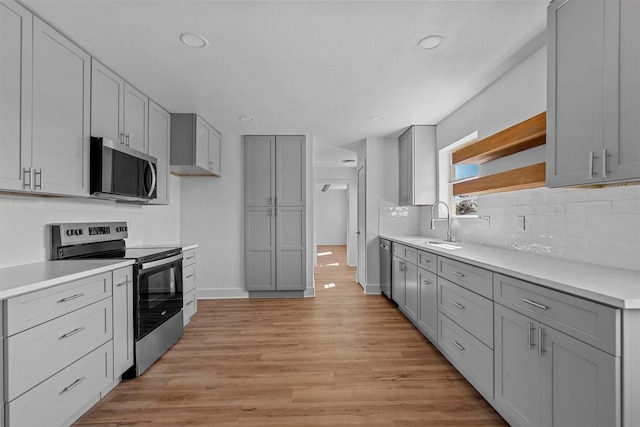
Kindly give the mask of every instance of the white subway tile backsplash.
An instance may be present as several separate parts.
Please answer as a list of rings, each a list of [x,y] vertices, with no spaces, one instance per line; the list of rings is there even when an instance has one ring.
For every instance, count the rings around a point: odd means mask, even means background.
[[[552,193],[548,194],[546,198],[549,203],[558,203],[575,202],[579,202],[587,200],[586,190],[578,189],[565,189],[567,190]]]
[[[580,214],[571,215],[553,214],[545,215],[545,220],[547,224],[554,225],[561,225],[570,224],[579,225],[586,224],[586,220],[587,214],[578,215]]]
[[[565,205],[558,203],[553,203],[551,204],[537,204],[532,206],[532,213],[541,214],[563,214],[565,211]]]
[[[601,201],[579,202],[567,203],[565,211],[568,214],[593,213],[600,214],[608,214],[612,213],[612,202],[609,200],[606,201],[602,200]]]
[[[626,199],[622,200],[612,200],[612,213],[616,214],[619,213],[640,213],[640,199]]]

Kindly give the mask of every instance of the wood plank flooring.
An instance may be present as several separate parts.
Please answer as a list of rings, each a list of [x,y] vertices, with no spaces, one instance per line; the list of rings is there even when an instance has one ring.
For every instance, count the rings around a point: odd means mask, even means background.
[[[396,308],[383,296],[366,296],[354,281],[355,269],[345,265],[345,246],[319,246],[319,265],[315,268],[316,297],[303,299],[202,300],[198,302],[198,312],[185,329],[184,337],[141,377],[121,383],[74,425],[81,426],[162,425],[245,426],[502,426],[506,425],[502,419]]]

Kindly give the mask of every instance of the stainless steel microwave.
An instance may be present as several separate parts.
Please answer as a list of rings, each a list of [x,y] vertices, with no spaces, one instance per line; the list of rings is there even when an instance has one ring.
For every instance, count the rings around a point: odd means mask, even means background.
[[[90,156],[90,192],[93,197],[129,202],[145,203],[156,197],[157,175],[157,159],[153,157],[108,139],[100,137],[91,137]]]

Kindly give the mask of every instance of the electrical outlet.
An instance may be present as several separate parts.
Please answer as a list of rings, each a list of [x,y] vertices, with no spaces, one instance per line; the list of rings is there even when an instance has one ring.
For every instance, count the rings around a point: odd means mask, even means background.
[[[480,218],[482,219],[484,226],[488,229],[492,228],[491,227],[491,217],[489,216],[481,216]]]
[[[517,219],[517,225],[518,231],[525,231],[526,228],[525,223],[525,216],[518,216]]]

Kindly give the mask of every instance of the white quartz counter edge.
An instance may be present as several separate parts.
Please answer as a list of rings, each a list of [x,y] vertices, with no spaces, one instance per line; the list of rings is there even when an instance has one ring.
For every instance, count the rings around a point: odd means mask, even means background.
[[[453,243],[461,249],[449,250],[414,241],[418,239],[433,239],[428,237],[418,236],[401,236],[379,235],[381,237],[452,259],[467,263],[512,277],[530,282],[556,290],[619,308],[630,309],[640,309],[640,272],[550,257],[500,248],[468,243]]]
[[[198,244],[182,244],[181,247],[182,247],[182,251],[188,251],[186,250],[196,249],[198,246]]]
[[[81,279],[131,265],[135,260],[109,260],[84,260],[50,261],[5,268],[0,269],[0,301],[13,297],[36,291],[68,282]]]

